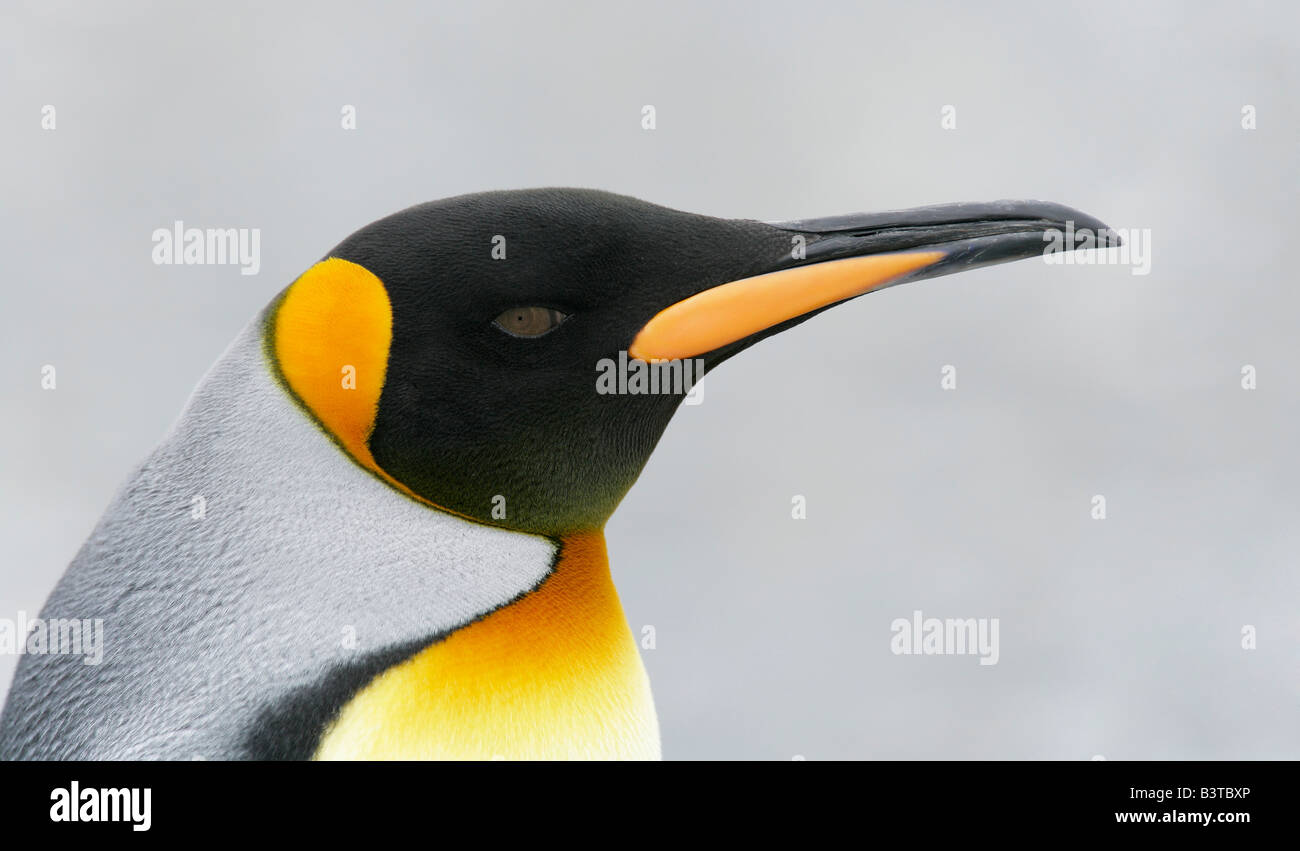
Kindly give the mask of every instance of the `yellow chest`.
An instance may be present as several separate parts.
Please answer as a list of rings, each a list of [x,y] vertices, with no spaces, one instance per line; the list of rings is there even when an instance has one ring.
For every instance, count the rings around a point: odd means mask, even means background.
[[[603,535],[597,532],[566,538],[554,570],[537,589],[452,634],[376,678],[347,704],[322,738],[316,759],[659,759],[659,733],[647,677],[610,577]]]

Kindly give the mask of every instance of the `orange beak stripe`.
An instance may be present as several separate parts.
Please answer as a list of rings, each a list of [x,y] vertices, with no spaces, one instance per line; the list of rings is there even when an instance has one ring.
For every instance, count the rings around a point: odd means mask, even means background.
[[[941,251],[892,253],[827,261],[736,280],[701,292],[660,311],[640,331],[627,351],[631,357],[649,361],[680,359],[700,355],[825,306],[875,290],[915,270],[936,263],[947,255]]]

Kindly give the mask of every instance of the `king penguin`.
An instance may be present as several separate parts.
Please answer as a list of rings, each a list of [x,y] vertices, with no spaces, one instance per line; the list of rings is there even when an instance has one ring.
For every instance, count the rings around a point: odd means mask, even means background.
[[[599,363],[700,364],[706,373],[735,354],[828,308],[884,287],[1036,255],[1062,230],[1111,234],[1100,221],[1045,201],[958,204],[777,223],[711,218],[594,190],[546,189],[478,193],[415,206],[363,227],[299,277],[247,326],[202,380],[161,445],[128,479],[55,588],[40,615],[53,636],[61,619],[103,620],[103,660],[26,648],[0,720],[0,759],[652,759],[660,756],[658,723],[645,670],[610,577],[602,528],[642,469],[683,397],[679,381],[667,393],[603,392]]]

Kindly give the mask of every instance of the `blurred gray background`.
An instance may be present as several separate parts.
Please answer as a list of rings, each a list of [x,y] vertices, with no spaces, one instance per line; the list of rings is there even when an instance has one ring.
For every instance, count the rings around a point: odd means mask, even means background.
[[[1150,228],[1153,253],[1148,277],[1115,265],[1049,267],[1034,260],[887,290],[825,314],[729,363],[706,381],[704,405],[683,408],[607,531],[614,573],[633,631],[654,625],[658,647],[646,651],[668,758],[1300,758],[1300,532],[1295,253],[1300,14],[1294,4],[1085,3],[613,3],[205,4],[41,4],[7,5],[0,16],[3,278],[0,318],[0,617],[34,614],[126,475],[163,435],[197,381],[251,315],[344,236],[377,217],[421,201],[482,189],[564,185],[604,188],[699,213],[770,220],[1013,196],[1063,201],[1121,228]],[[889,623],[917,609],[932,617],[1000,617],[1000,663],[981,667],[974,656],[893,656]],[[192,226],[261,228],[261,273],[247,278],[235,266],[154,266],[150,233],[179,219]],[[40,389],[42,365],[58,367],[58,390]],[[342,105],[356,106],[357,130],[339,129]],[[790,519],[792,495],[807,497],[808,519]],[[42,105],[57,107],[57,130],[40,129]],[[940,390],[943,365],[957,367],[958,389]],[[1108,519],[1091,519],[1092,495],[1107,496]],[[0,691],[7,688],[16,657],[0,657]],[[1241,389],[1243,365],[1257,367],[1258,390]],[[1241,649],[1242,626],[1258,628],[1258,649]],[[657,107],[657,130],[640,128],[644,104]],[[1258,130],[1241,129],[1245,104],[1256,107]],[[957,129],[940,128],[943,106],[956,107]]]

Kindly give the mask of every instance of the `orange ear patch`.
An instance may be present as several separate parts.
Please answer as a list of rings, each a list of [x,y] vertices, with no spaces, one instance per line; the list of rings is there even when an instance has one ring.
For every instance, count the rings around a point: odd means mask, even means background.
[[[281,372],[290,389],[338,441],[363,467],[380,473],[367,443],[375,423],[385,377],[392,335],[392,307],[382,282],[365,267],[340,258],[328,258],[309,269],[290,286],[276,309],[271,331],[273,351]]]

